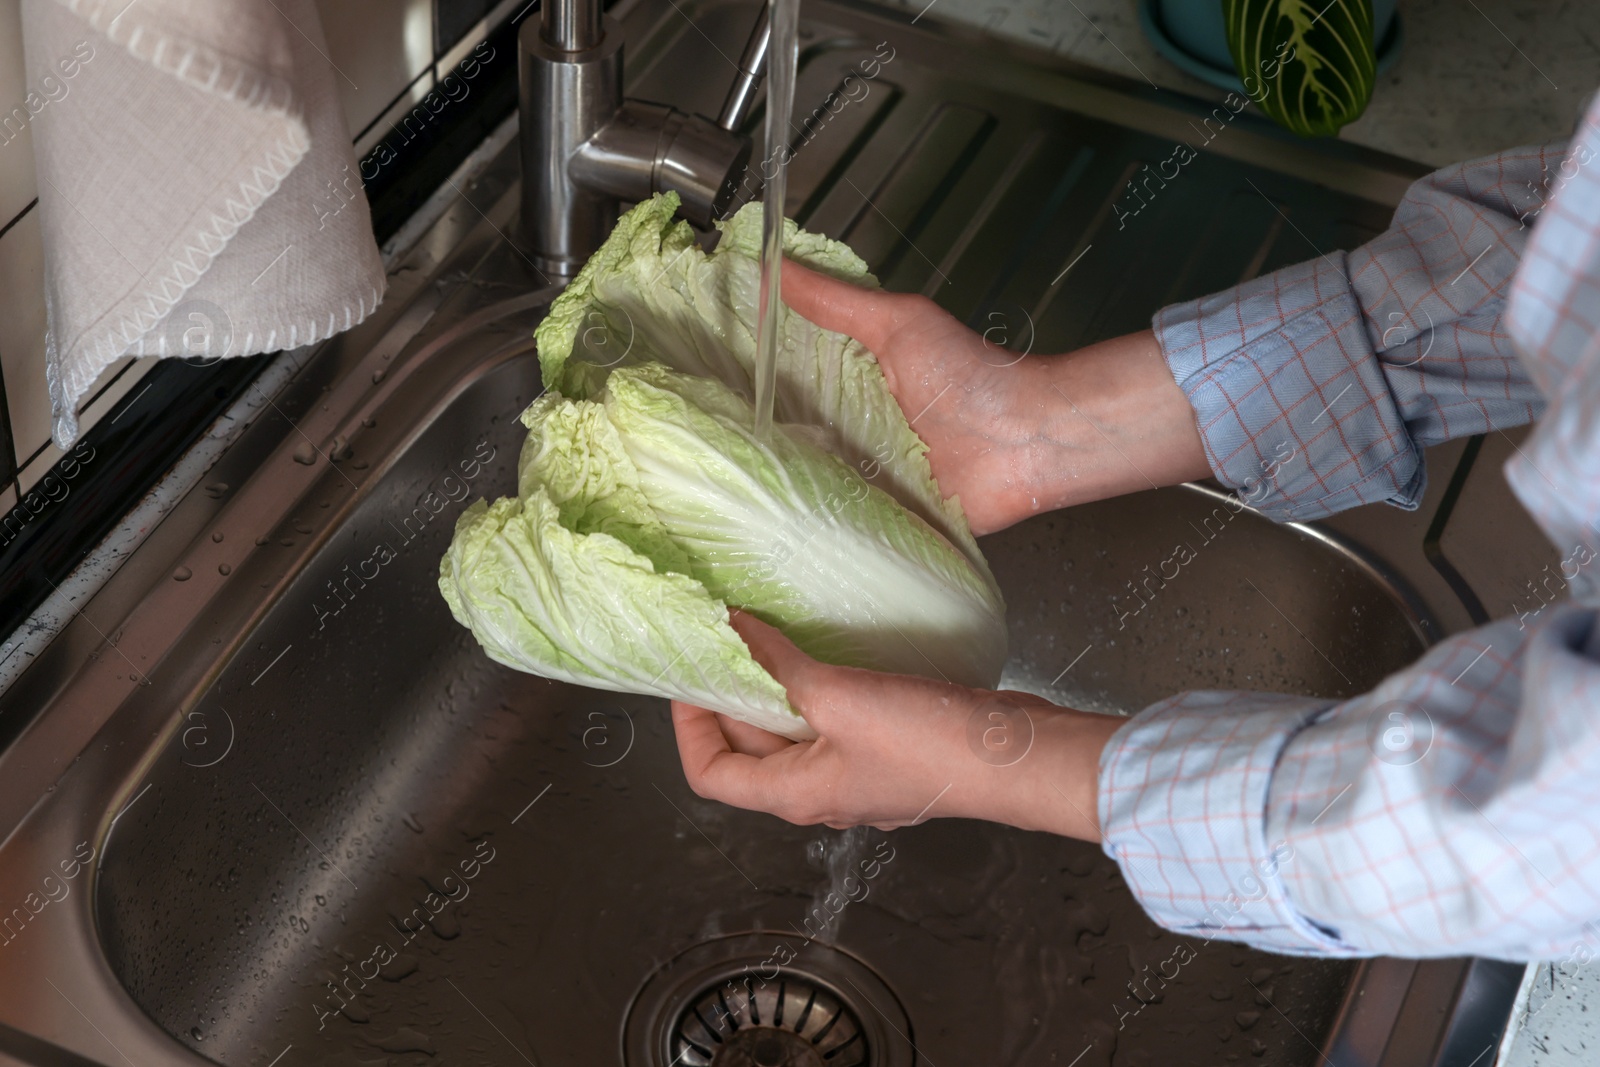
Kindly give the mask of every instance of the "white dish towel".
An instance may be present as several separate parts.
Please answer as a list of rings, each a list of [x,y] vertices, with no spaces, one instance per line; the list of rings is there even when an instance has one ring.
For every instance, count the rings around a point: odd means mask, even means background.
[[[46,101],[33,120],[49,321],[46,353],[55,442],[64,449],[77,437],[77,404],[106,367],[122,356],[233,357],[292,348],[349,328],[373,312],[386,283],[314,0],[22,0],[27,82]]]

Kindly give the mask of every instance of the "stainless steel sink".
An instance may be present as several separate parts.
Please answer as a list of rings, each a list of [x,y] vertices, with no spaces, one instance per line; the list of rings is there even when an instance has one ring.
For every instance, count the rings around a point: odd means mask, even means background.
[[[1497,970],[1468,961],[1309,962],[1164,933],[1148,922],[1098,848],[968,821],[936,821],[890,834],[803,829],[694,798],[680,773],[663,703],[533,679],[491,664],[450,617],[435,589],[436,564],[467,501],[513,491],[519,412],[540,388],[530,333],[551,298],[515,247],[516,148],[510,146],[416,246],[378,317],[316,351],[289,387],[8,694],[5,713],[30,723],[0,759],[0,1064],[377,1063],[980,1065],[1196,1063],[1449,1063],[1495,1028]],[[804,132],[788,205],[809,226],[852,241],[892,288],[926,290],[981,327],[1003,322],[1014,350],[1051,351],[1138,326],[1158,304],[1336,246],[1381,226],[1408,168],[1363,152],[1323,156],[1241,119],[1122,230],[1113,211],[1123,183],[1205,109],[869,10],[809,2],[801,98],[833,117]],[[1155,491],[1034,519],[983,543],[1008,597],[1014,654],[1005,683],[1095,710],[1126,713],[1184,687],[1221,686],[1343,695],[1365,689],[1468,616],[1426,558],[1422,526],[1440,510],[1437,488],[1420,517],[1365,511],[1328,527],[1277,527],[1195,486]],[[748,6],[625,4],[634,94],[711,111],[724,79],[694,77],[743,37]],[[1180,543],[1195,554],[1176,576],[1147,581]],[[860,73],[883,41],[895,54],[870,80]],[[1442,487],[1456,453],[1431,457]]]

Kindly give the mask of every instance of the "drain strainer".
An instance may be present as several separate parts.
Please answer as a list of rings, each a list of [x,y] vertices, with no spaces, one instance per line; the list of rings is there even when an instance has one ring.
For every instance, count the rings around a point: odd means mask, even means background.
[[[623,1034],[623,1060],[626,1067],[914,1067],[916,1060],[909,1021],[894,994],[872,970],[850,954],[815,941],[776,932],[723,937],[694,946],[650,976],[630,1007]]]
[[[872,1062],[865,1032],[856,1013],[831,990],[806,975],[781,970],[769,982],[747,973],[741,981],[719,983],[703,991],[680,1015],[668,1042],[669,1062],[687,1067],[868,1067]]]

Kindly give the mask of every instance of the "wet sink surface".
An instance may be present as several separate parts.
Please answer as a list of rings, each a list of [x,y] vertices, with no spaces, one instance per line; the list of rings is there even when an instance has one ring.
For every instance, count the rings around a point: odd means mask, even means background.
[[[463,374],[466,384],[393,456],[375,456],[354,505],[310,491],[262,552],[313,536],[320,545],[140,767],[105,847],[93,902],[96,928],[115,976],[159,1027],[203,1056],[224,1064],[377,1063],[614,1064],[736,1062],[703,1032],[700,1049],[666,1044],[706,982],[774,965],[835,995],[864,1036],[827,1063],[924,1064],[1314,1063],[1352,976],[1352,964],[1289,959],[1161,931],[1145,918],[1098,847],[984,824],[943,819],[891,833],[804,829],[694,798],[681,776],[664,701],[587,691],[494,666],[450,617],[435,587],[437,562],[467,501],[512,491],[522,408],[538,393],[537,366],[526,342],[516,354]],[[898,52],[865,96],[808,139],[797,158],[790,210],[811,226],[854,243],[893,289],[926,290],[980,328],[1002,319],[1014,351],[1053,351],[1144,324],[1154,307],[1311,254],[1295,235],[1335,248],[1383,224],[1381,205],[1212,155],[1202,158],[1137,220],[1149,238],[1122,235],[1111,208],[1127,173],[1169,152],[1171,141],[1058,107],[1055,82],[1030,97],[1008,67],[954,73],[951,48],[891,25]],[[1013,653],[1005,684],[1099,711],[1128,713],[1181,689],[1210,686],[1353,694],[1415,658],[1428,631],[1404,593],[1342,547],[1233,509],[1202,488],[1172,488],[1036,518],[982,543],[1008,598]],[[673,72],[715,66],[715,53],[669,8],[634,7],[636,93],[712,111],[722,83],[684,86]],[[879,27],[812,21],[799,98],[822,101],[873,51]],[[732,49],[749,19],[745,6],[695,6],[695,24]],[[505,249],[474,268],[473,285],[527,288]],[[538,313],[526,307],[490,329],[525,339]],[[1093,244],[1098,256],[1067,286],[1063,270]],[[1241,126],[1228,143],[1244,151],[1260,140]]]
[[[1145,919],[1097,847],[970,822],[941,820],[890,834],[804,829],[694,798],[681,777],[664,701],[600,693],[522,675],[490,663],[449,616],[433,582],[465,486],[472,495],[510,492],[522,430],[513,417],[538,389],[531,353],[479,378],[398,461],[276,606],[157,760],[147,790],[120,819],[103,864],[98,916],[111,963],[137,1001],[170,1033],[223,1064],[263,1063],[291,1044],[298,1062],[516,1062],[513,1048],[538,1063],[614,1063],[629,1003],[655,969],[705,940],[755,931],[816,936],[796,953],[795,968],[840,949],[862,960],[900,1000],[927,1063],[1068,1063],[1128,1063],[1191,1043],[1290,1064],[1317,1060],[1305,1035],[1326,1031],[1350,966],[1290,960],[1162,932]],[[1333,553],[1300,535],[1242,514],[1145,608],[1150,619],[1123,619],[1115,576],[1134,577],[1216,502],[1181,489],[1034,519],[983,543],[1008,594],[1016,653],[1007,683],[1131,709],[1175,683],[1280,686],[1333,692],[1346,686],[1328,660],[1359,644],[1368,656],[1343,656],[1349,685],[1366,686],[1419,647],[1393,601]],[[1303,639],[1262,595],[1214,597],[1244,564],[1259,587],[1295,596]],[[376,574],[359,564],[392,553]],[[415,507],[445,504],[422,523]]]

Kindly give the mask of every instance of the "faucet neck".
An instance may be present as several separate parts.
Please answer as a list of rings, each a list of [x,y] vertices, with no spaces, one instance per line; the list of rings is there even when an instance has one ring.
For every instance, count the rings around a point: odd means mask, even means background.
[[[541,37],[552,47],[564,52],[581,52],[596,46],[602,39],[601,0],[543,0],[541,16]]]

